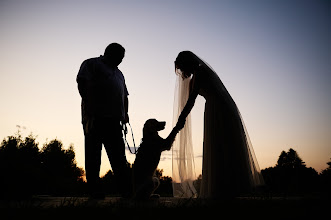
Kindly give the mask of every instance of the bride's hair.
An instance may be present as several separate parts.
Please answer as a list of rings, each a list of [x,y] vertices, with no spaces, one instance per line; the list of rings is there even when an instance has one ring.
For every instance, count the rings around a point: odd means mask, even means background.
[[[194,53],[190,51],[183,51],[179,53],[175,61],[175,64],[176,68],[180,69],[183,74],[183,77],[186,78],[190,76],[195,68],[199,66],[199,61]]]

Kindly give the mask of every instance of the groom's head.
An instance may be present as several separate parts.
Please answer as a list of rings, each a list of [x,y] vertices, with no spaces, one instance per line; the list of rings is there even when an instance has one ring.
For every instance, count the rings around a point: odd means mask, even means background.
[[[113,67],[117,67],[122,61],[124,57],[125,53],[125,51],[124,47],[117,43],[110,43],[105,50],[104,55],[104,57],[109,65]]]

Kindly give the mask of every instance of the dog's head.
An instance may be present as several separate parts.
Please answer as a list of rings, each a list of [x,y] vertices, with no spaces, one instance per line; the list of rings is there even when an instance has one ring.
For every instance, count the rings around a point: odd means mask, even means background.
[[[145,137],[157,134],[157,133],[165,128],[166,122],[160,122],[155,119],[149,119],[145,122],[143,130],[143,137]]]

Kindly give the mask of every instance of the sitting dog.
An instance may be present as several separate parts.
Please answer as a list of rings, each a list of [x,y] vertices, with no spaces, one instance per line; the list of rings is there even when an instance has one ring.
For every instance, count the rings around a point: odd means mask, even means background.
[[[143,137],[142,142],[137,153],[135,161],[133,165],[133,176],[135,197],[134,198],[138,200],[145,200],[149,199],[153,192],[158,188],[159,182],[158,178],[154,176],[156,170],[160,160],[161,152],[165,150],[170,150],[173,143],[175,139],[177,132],[184,127],[185,121],[176,125],[166,139],[164,139],[158,135],[158,131],[165,129],[166,122],[160,122],[155,119],[150,119],[145,122],[143,130]]]

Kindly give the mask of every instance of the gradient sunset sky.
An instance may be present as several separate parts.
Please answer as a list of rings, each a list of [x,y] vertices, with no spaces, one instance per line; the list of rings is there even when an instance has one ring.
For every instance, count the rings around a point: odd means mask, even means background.
[[[78,165],[84,168],[84,137],[81,123],[80,98],[75,81],[80,65],[85,59],[102,55],[108,43],[117,42],[126,47],[126,56],[119,68],[124,74],[129,92],[129,115],[137,144],[141,141],[143,123],[151,117],[167,122],[166,129],[159,134],[165,138],[172,129],[172,111],[176,76],[174,70],[174,60],[181,50],[191,50],[211,65],[218,74],[239,108],[249,133],[261,169],[275,165],[282,150],[295,149],[308,167],[313,167],[319,172],[326,167],[331,155],[331,1],[281,0],[233,0],[229,1],[191,0],[184,1],[178,0],[161,1],[155,0],[81,1],[59,0],[55,1],[17,0],[1,0],[0,5],[0,101],[0,140],[18,131],[16,126],[20,124],[23,136],[33,133],[37,138],[40,148],[46,142],[54,138],[62,140],[65,146],[74,145]],[[193,139],[197,174],[201,174],[204,98],[199,97],[192,112]],[[159,167],[165,170],[165,175],[171,175],[171,152],[164,152]],[[103,150],[101,175],[111,168]],[[130,162],[134,162],[134,156],[127,152]]]

